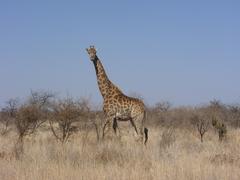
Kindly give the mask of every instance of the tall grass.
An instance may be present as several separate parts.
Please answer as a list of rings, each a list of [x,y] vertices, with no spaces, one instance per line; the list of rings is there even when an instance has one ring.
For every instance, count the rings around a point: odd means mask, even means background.
[[[24,146],[24,153],[21,159],[15,159],[13,149],[16,140],[14,132],[8,134],[0,137],[0,180],[16,179],[21,180],[66,180],[75,180],[84,179],[88,180],[105,179],[110,180],[114,179],[118,180],[133,179],[153,179],[170,180],[174,179],[183,180],[190,180],[194,179],[199,180],[240,180],[240,134],[239,130],[233,129],[229,132],[227,140],[223,142],[219,142],[215,133],[210,131],[206,134],[204,143],[200,142],[197,132],[179,128],[170,129],[163,128],[150,128],[150,136],[148,144],[146,147],[136,143],[131,135],[125,134],[121,140],[114,138],[110,140],[102,141],[98,142],[94,131],[88,132],[82,131],[72,136],[69,142],[62,144],[56,141],[49,131],[40,131],[34,136],[25,139]]]

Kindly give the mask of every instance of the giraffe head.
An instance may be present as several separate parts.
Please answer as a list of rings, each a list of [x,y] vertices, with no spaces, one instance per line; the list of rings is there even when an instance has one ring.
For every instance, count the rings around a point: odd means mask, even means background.
[[[90,59],[90,60],[94,61],[96,58],[96,54],[97,52],[94,46],[90,46],[90,48],[86,48],[87,53],[88,52]]]

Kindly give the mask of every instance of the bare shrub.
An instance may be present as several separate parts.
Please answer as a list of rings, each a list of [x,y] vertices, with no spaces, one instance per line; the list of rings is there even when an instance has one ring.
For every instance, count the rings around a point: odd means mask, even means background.
[[[10,99],[10,100],[6,102],[6,106],[1,110],[0,118],[0,122],[2,125],[0,131],[1,135],[4,135],[8,133],[9,131],[9,126],[13,121],[16,116],[17,108],[19,103],[18,99]]]
[[[40,122],[39,123],[40,116],[40,112],[38,108],[34,105],[22,105],[19,109],[16,116],[15,124],[19,135],[19,139],[21,139],[25,136],[34,133],[34,132],[38,126]]]
[[[238,128],[240,127],[240,106],[238,105],[230,105],[228,106],[230,122],[232,123],[233,127]]]
[[[162,101],[164,102],[160,102],[156,103],[154,107],[155,111],[160,112],[167,112],[171,107],[171,103],[167,101]]]
[[[68,98],[63,100],[59,100],[53,104],[53,111],[49,120],[50,127],[53,134],[56,139],[63,143],[65,143],[73,133],[78,131],[78,128],[75,123],[80,121],[81,117],[82,117],[86,116],[85,112],[86,112],[85,106],[77,101],[75,101],[71,98]],[[57,124],[57,126],[53,126],[55,125],[53,123]]]
[[[148,113],[147,120],[148,125],[154,125],[168,126],[170,117],[170,112],[171,104],[168,102],[163,101],[165,102],[160,102],[156,103],[153,107],[148,107],[147,110],[147,115]]]
[[[200,136],[201,143],[202,141],[203,143],[203,138],[204,134],[208,131],[209,127],[209,123],[210,124],[208,119],[207,118],[207,117],[200,113],[195,113],[192,118],[192,121],[193,125],[197,127],[197,130]]]
[[[49,106],[51,102],[50,100],[53,98],[55,98],[55,94],[51,92],[45,91],[32,91],[31,89],[31,96],[29,98],[29,104],[33,104],[38,106],[41,110],[41,108],[45,108],[45,109]]]
[[[17,130],[18,136],[18,140],[15,147],[16,156],[19,157],[19,155],[23,153],[23,144],[24,138],[25,136],[33,134],[37,128],[41,124],[40,122],[40,118],[41,114],[37,106],[28,104],[26,105],[22,105],[18,110],[15,120],[15,125]]]
[[[16,113],[15,122],[15,123],[19,137],[21,140],[24,136],[28,135],[33,134],[38,127],[43,123],[46,121],[46,112],[47,106],[51,98],[55,97],[54,96],[53,94],[46,92],[35,92],[31,91],[31,95],[26,103],[22,104],[18,109]]]
[[[14,123],[17,131],[18,137],[17,143],[16,143],[15,147],[16,157],[18,157],[23,153],[23,149],[24,137],[28,136],[34,133],[37,129],[42,124],[46,121],[46,110],[48,108],[44,105],[47,105],[52,97],[54,97],[54,95],[50,93],[46,92],[33,92],[32,90],[31,95],[28,99],[24,104],[20,105],[16,112],[16,114],[14,118]]]
[[[10,121],[9,117],[5,115],[5,112],[1,112],[0,117],[0,134],[2,135],[6,135],[9,131],[9,125]]]

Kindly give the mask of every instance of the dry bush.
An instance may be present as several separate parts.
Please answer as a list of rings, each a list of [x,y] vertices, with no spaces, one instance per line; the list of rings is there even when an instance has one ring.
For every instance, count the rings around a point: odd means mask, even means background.
[[[171,107],[171,103],[167,101],[162,101],[164,102],[159,102],[155,104],[154,109],[155,111],[160,112],[165,112],[169,111]]]
[[[170,126],[188,129],[191,130],[192,128],[192,117],[196,114],[202,114],[203,108],[205,112],[204,116],[208,119],[212,119],[210,118],[214,116],[227,126],[230,126],[236,128],[240,125],[240,110],[239,105],[226,105],[217,100],[212,100],[207,104],[202,106],[192,107],[178,106],[180,107],[171,107],[171,104],[168,102],[160,102],[155,105],[152,107],[148,107],[148,118],[147,122],[149,126],[155,126],[168,127]]]
[[[18,139],[15,148],[16,158],[20,157],[23,153],[24,149],[23,143],[24,145],[24,138],[34,133],[37,129],[42,124],[46,121],[46,114],[47,106],[51,98],[55,97],[52,93],[44,92],[35,92],[31,91],[31,95],[26,102],[21,105],[17,108],[16,112],[13,117],[14,118],[14,122],[18,136]]]
[[[0,118],[0,122],[2,126],[1,125],[1,129],[0,131],[1,135],[4,135],[8,133],[9,131],[9,126],[13,123],[15,116],[16,118],[17,109],[19,104],[19,100],[17,99],[10,99],[10,100],[6,102],[6,106],[1,110]]]
[[[59,100],[53,104],[53,111],[49,120],[50,127],[53,134],[56,139],[63,143],[67,142],[67,141],[72,134],[78,131],[78,126],[77,128],[76,123],[80,121],[86,119],[84,118],[88,115],[87,113],[89,112],[88,108],[84,102],[75,101],[71,98],[68,98],[63,100]],[[53,123],[57,124],[57,127],[54,127]]]
[[[182,106],[178,107],[173,107],[172,108],[171,103],[167,102],[158,102],[160,103],[156,103],[153,107],[148,107],[148,114],[146,123],[148,123],[148,126],[153,126],[153,127],[157,126],[162,127],[168,127],[183,128],[191,130],[191,119],[194,112],[194,108],[192,107],[186,107]]]
[[[34,105],[22,105],[18,110],[15,121],[16,128],[19,136],[19,139],[23,139],[24,136],[34,133],[37,128],[41,123],[40,121],[41,115],[41,113],[38,107]]]
[[[22,104],[18,109],[16,113],[15,122],[15,123],[19,137],[19,138],[22,142],[23,137],[34,133],[38,127],[46,121],[47,116],[47,112],[48,106],[50,102],[50,99],[54,97],[55,96],[51,93],[47,92],[35,92],[31,91],[31,95],[26,103]]]
[[[5,112],[1,112],[0,115],[0,134],[2,135],[6,135],[9,131],[9,127],[10,119],[6,114]]]
[[[229,114],[228,112],[229,116],[229,119],[230,123],[234,126],[232,127],[239,128],[240,126],[240,105],[230,105],[228,106]]]
[[[167,124],[169,119],[169,113],[170,115],[169,111],[171,107],[171,104],[168,102],[159,102],[155,104],[152,108],[148,108],[148,113],[147,111],[148,117],[147,115],[148,119],[149,120],[147,120],[150,125],[161,125],[163,126]]]
[[[200,136],[200,139],[202,143],[203,141],[203,137],[208,130],[209,130],[210,122],[209,117],[207,115],[207,109],[205,108],[201,108],[203,109],[198,109],[198,111],[193,115],[191,121],[192,119],[192,123],[196,128]]]

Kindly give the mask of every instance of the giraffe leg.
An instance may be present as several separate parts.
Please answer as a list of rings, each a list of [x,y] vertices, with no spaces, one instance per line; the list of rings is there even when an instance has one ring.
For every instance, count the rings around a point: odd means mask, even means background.
[[[102,129],[102,138],[104,139],[109,129],[109,121],[105,121],[105,122]]]
[[[130,121],[135,130],[136,136],[137,137],[136,140],[142,142],[143,142],[144,129],[143,124],[143,115],[141,114],[132,119]]]
[[[122,119],[116,118],[114,118],[113,123],[113,127],[115,134],[118,138],[121,142],[121,139],[122,135],[121,132],[120,127],[118,125],[118,121]]]
[[[112,137],[116,135],[117,127],[117,123],[116,119],[112,118],[114,117],[109,117],[105,122],[103,128],[103,139],[108,135],[110,137]]]

